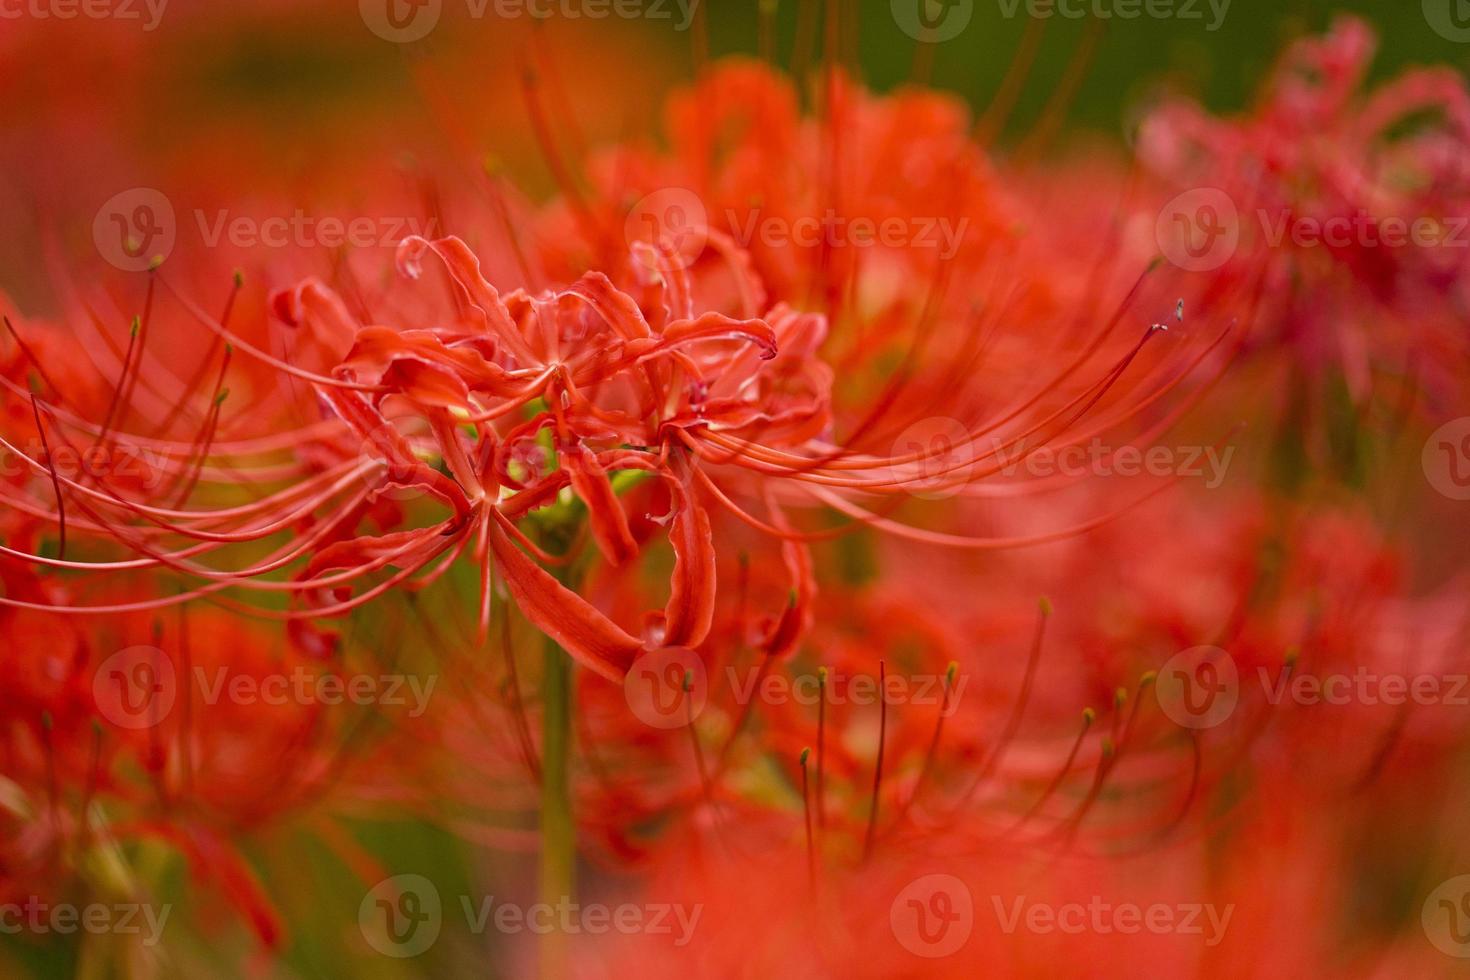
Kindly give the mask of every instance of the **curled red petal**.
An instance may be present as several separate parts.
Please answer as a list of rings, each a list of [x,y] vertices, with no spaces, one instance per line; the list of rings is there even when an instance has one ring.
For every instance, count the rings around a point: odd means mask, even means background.
[[[500,525],[504,518],[497,514],[485,530],[500,573],[511,595],[524,615],[580,663],[611,681],[621,682],[643,647],[639,641],[619,627],[580,596],[560,583],[511,542]]]
[[[433,251],[443,262],[450,276],[462,290],[470,302],[484,317],[487,330],[526,366],[538,365],[541,361],[530,348],[513,321],[505,304],[497,290],[483,277],[479,260],[463,241],[453,236],[430,241],[419,236],[408,236],[399,244],[396,261],[401,272],[411,278],[418,278],[422,272],[422,253],[427,250]]]
[[[569,473],[572,488],[588,508],[590,530],[600,549],[610,563],[617,565],[625,563],[635,555],[637,547],[629,528],[626,515],[605,471],[595,456],[578,445],[562,450],[560,460]]]
[[[687,471],[669,482],[675,497],[676,512],[670,527],[670,540],[675,557],[670,596],[665,611],[664,646],[696,646],[706,638],[712,625],[716,596],[716,557],[708,513],[694,498]]]
[[[769,324],[759,319],[738,320],[719,313],[706,313],[696,318],[679,320],[669,324],[664,330],[662,336],[665,345],[670,346],[698,340],[721,339],[739,339],[752,341],[760,346],[762,360],[773,360],[778,352],[775,333]]]

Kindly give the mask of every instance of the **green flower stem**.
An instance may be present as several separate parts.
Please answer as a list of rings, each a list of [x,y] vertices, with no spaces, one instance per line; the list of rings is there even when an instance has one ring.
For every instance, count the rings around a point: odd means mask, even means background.
[[[548,639],[544,650],[543,695],[543,745],[542,754],[540,891],[541,901],[555,908],[571,898],[575,882],[576,838],[569,779],[571,748],[571,721],[574,708],[573,665],[571,658],[553,641]],[[540,974],[544,980],[556,980],[567,975],[566,938],[559,930],[553,929],[542,936]]]

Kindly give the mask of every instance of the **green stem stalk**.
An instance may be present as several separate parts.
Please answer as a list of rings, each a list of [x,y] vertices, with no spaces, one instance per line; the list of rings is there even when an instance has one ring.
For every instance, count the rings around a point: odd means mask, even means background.
[[[571,901],[575,882],[576,838],[569,779],[571,755],[571,723],[574,706],[573,661],[555,642],[548,639],[544,650],[542,775],[541,788],[541,846],[539,886],[541,901],[555,908]],[[566,936],[556,928],[542,935],[540,973],[543,980],[556,980],[567,975]]]

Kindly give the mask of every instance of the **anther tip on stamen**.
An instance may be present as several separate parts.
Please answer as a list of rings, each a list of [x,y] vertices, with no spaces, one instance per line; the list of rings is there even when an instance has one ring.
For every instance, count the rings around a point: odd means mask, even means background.
[[[1085,707],[1082,712],[1082,715],[1084,726],[1089,726],[1096,720],[1096,712],[1094,708],[1090,707]]]
[[[244,283],[244,277],[243,270],[237,267],[233,272],[233,283],[236,288],[242,288]]]
[[[806,767],[811,750],[808,746],[801,751],[799,758],[799,764],[802,768]]]
[[[1050,616],[1053,611],[1053,604],[1049,598],[1044,596],[1039,599],[1038,605],[1041,615],[1046,616]]]

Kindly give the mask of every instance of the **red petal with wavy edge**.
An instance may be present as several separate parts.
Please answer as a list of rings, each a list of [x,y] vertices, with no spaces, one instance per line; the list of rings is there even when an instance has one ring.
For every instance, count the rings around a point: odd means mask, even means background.
[[[606,678],[618,682],[622,681],[636,656],[643,651],[643,645],[574,592],[566,588],[511,542],[500,525],[504,518],[498,512],[486,532],[500,572],[512,597],[524,615],[579,662]]]
[[[670,541],[676,558],[671,583],[671,593],[665,611],[665,630],[662,645],[695,647],[706,638],[712,625],[716,596],[716,556],[707,511],[694,499],[686,462],[675,463],[680,472],[677,480],[669,480],[675,499],[676,513],[670,528]]]
[[[560,454],[562,466],[568,470],[573,490],[587,505],[591,532],[600,549],[611,564],[618,565],[630,560],[636,553],[637,546],[629,529],[626,515],[605,471],[595,456],[580,446],[574,446],[562,450]]]
[[[483,277],[479,260],[462,240],[452,236],[431,241],[418,236],[408,236],[399,244],[397,255],[398,269],[411,278],[418,278],[422,271],[422,252],[432,250],[443,262],[451,277],[485,318],[487,329],[495,336],[527,367],[541,364],[541,359],[530,348],[513,321],[499,293]]]
[[[402,556],[412,555],[413,550],[409,545],[422,541],[427,536],[437,536],[440,532],[434,528],[389,533],[378,536],[364,536],[336,542],[316,553],[297,578],[305,582],[328,570],[359,567],[396,552],[402,552]]]
[[[391,483],[402,486],[423,486],[436,497],[453,507],[461,519],[469,513],[470,503],[458,484],[426,465],[415,456],[404,437],[389,423],[359,394],[335,389],[324,389],[319,393],[364,442],[364,451],[369,445],[389,467]]]
[[[354,370],[362,380],[378,381],[400,390],[422,404],[444,407],[467,407],[470,389],[501,395],[517,390],[505,371],[489,362],[478,352],[466,347],[449,349],[439,337],[428,331],[418,330],[400,332],[386,327],[370,326],[357,331],[355,342],[341,366]]]
[[[651,336],[652,330],[632,297],[616,288],[604,274],[590,271],[561,293],[565,296],[574,296],[581,299],[605,321],[613,330],[626,339],[636,339]]]
[[[748,340],[760,345],[762,360],[773,360],[778,352],[775,333],[765,321],[757,319],[738,320],[719,313],[706,313],[694,319],[679,320],[668,325],[661,335],[666,346],[699,340],[720,339],[737,339]]]
[[[324,340],[335,342],[349,341],[357,329],[358,325],[339,296],[317,278],[311,277],[293,287],[274,292],[269,300],[273,312],[284,323],[293,328],[304,326],[318,328]]]

